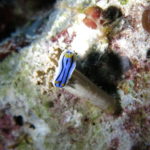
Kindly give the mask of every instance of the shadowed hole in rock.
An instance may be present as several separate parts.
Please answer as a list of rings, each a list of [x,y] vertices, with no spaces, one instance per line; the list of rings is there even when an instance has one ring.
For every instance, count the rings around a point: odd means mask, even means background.
[[[35,126],[32,124],[31,123],[29,127],[31,127],[29,128],[35,129]]]
[[[16,31],[16,29],[21,27],[31,20],[32,17],[39,12],[41,12],[41,10],[45,10],[49,11],[53,6],[55,4],[56,0],[37,0],[39,1],[33,0],[25,0],[27,1],[21,0],[3,0],[1,1],[0,2],[0,41],[3,40],[11,35],[12,32]]]
[[[18,116],[14,116],[14,120],[17,125],[22,126],[24,123],[23,117],[20,115]]]
[[[4,127],[1,131],[5,134],[10,134],[11,133],[11,129],[5,128]]]
[[[146,54],[146,58],[150,58],[150,49],[148,49]]]

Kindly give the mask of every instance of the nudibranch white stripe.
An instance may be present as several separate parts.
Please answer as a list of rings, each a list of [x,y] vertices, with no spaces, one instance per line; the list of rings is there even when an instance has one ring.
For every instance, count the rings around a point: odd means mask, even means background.
[[[75,69],[76,65],[76,55],[73,51],[69,50],[65,51],[61,54],[61,55],[59,59],[59,61],[55,76],[54,77],[54,83],[53,81],[54,86],[59,87],[61,88],[65,86],[68,81],[71,77],[72,74]]]

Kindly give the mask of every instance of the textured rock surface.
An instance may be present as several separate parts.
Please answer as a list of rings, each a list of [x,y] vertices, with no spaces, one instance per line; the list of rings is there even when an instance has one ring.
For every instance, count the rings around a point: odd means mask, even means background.
[[[114,150],[146,150],[150,149],[150,92],[150,59],[146,57],[147,51],[150,47],[150,36],[143,28],[141,22],[142,13],[147,6],[149,6],[149,2],[145,0],[130,0],[126,1],[116,0],[88,0],[63,0],[56,3],[54,10],[43,11],[36,15],[35,20],[31,25],[27,25],[13,34],[7,39],[1,42],[0,47],[0,57],[1,61],[0,66],[0,150],[10,149],[23,150],[27,149],[46,150]],[[73,50],[78,54],[78,60],[77,69],[87,76],[90,80],[115,98],[120,99],[120,103],[123,109],[122,113],[117,116],[107,114],[87,101],[76,96],[63,89],[58,89],[53,86],[52,82],[61,52],[69,48]],[[110,5],[117,6],[123,14],[111,22],[102,16],[96,29],[89,28],[83,21],[86,16],[85,9],[94,5],[98,5],[104,12]]]

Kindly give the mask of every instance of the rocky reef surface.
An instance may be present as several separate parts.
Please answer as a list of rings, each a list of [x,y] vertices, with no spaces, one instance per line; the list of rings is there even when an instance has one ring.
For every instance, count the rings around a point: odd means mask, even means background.
[[[14,33],[9,34],[3,30],[11,23],[15,26],[16,22],[11,19],[0,25],[0,31],[6,39],[1,41],[0,46],[0,144],[0,150],[7,150],[11,149],[18,150],[23,150],[27,149],[32,150],[120,150],[150,150],[150,144],[150,58],[149,54],[150,44],[150,36],[148,32],[144,30],[141,20],[143,11],[150,5],[149,0],[59,0],[54,3],[49,4],[46,0],[42,2],[48,6],[40,5],[33,1],[32,9],[30,6],[30,0],[28,0],[24,7],[21,2],[20,6],[16,1],[12,2],[14,7],[19,5],[21,9],[14,13],[12,9],[10,13],[12,18],[17,13],[20,22],[24,24],[20,23],[15,32],[9,28]],[[118,114],[112,114],[104,111],[87,100],[71,93],[64,88],[58,88],[53,86],[53,80],[61,53],[67,49],[74,50],[77,54],[77,69],[94,83],[98,87],[110,95],[119,102],[122,109]],[[4,8],[6,1],[2,1],[0,8]],[[29,8],[23,19],[21,14],[25,14],[27,8]],[[38,8],[37,14],[33,10]],[[76,89],[79,94],[81,89]]]

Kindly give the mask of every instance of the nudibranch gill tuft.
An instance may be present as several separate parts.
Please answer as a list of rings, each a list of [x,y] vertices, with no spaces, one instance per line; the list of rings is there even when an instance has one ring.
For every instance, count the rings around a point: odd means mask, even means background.
[[[76,55],[73,51],[69,50],[65,51],[61,54],[61,55],[59,59],[59,61],[58,65],[54,79],[54,83],[53,83],[55,87],[59,87],[60,88],[64,87],[71,77],[72,74],[76,66]]]

